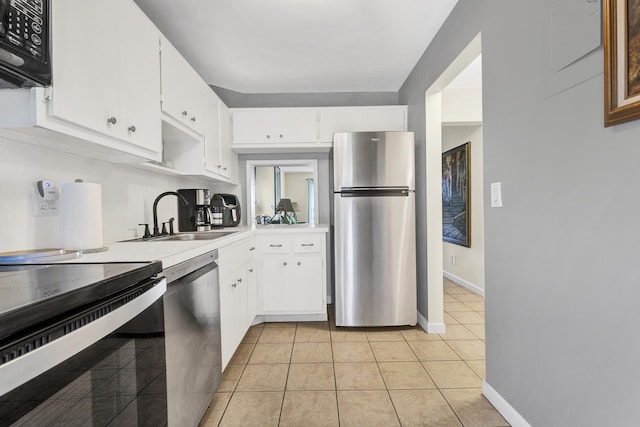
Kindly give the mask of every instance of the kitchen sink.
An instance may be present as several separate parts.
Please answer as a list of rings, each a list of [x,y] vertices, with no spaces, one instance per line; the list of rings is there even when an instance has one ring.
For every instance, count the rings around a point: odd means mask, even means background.
[[[206,232],[187,232],[179,233],[172,235],[168,235],[146,238],[135,239],[134,241],[145,242],[168,241],[183,241],[206,240],[211,240],[237,233],[237,231],[213,232]]]

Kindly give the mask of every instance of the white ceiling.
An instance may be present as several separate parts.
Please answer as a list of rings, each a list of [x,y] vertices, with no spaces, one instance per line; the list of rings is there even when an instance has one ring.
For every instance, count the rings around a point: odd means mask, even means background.
[[[245,93],[268,93],[397,91],[401,86],[458,0],[138,0],[134,0],[209,84]]]

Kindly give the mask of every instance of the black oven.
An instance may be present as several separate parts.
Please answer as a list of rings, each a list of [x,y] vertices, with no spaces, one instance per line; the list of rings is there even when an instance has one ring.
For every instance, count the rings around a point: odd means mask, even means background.
[[[162,270],[160,262],[150,263],[66,264],[0,266],[0,400],[0,426],[89,425],[148,425],[161,426],[167,423],[166,407],[167,401],[165,370],[165,342],[163,326],[144,334],[125,333],[127,325],[161,302],[166,290],[166,279],[157,276]]]
[[[47,85],[51,84],[51,72],[49,47],[49,14],[50,0],[0,0],[0,88],[9,88]]]
[[[162,270],[161,262],[146,263],[66,264],[0,266],[0,426],[146,426],[195,427],[200,422],[221,380],[220,315],[217,251],[212,251]]]

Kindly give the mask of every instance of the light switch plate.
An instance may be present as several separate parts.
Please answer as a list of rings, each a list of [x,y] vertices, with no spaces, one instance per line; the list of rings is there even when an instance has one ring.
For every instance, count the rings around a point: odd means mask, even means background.
[[[503,207],[502,201],[501,188],[501,182],[491,183],[491,207]]]

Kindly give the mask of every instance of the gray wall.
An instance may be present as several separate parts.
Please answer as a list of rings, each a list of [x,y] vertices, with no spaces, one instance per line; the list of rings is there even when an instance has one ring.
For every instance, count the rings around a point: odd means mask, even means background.
[[[602,50],[598,48],[596,61],[584,60],[564,72],[567,89],[548,97],[551,81],[543,75],[549,55],[545,42],[547,23],[544,1],[461,0],[400,91],[400,103],[409,105],[409,127],[417,136],[418,182],[424,178],[424,92],[478,32],[482,32],[484,153],[487,382],[533,426],[637,426],[640,419],[640,341],[637,337],[640,323],[640,271],[637,266],[640,199],[640,174],[637,164],[640,157],[640,121],[604,129],[603,120]],[[490,182],[502,181],[504,208],[490,208],[488,200]],[[418,234],[424,239],[424,194],[419,190]],[[420,274],[422,299],[426,295],[425,271]],[[426,246],[420,243],[417,254],[424,259]],[[584,81],[584,66],[595,76]]]
[[[344,106],[398,105],[398,92],[357,92],[315,93],[295,93],[273,94],[246,94],[219,87],[212,86],[213,89],[222,100],[231,108],[283,107],[319,107]]]

